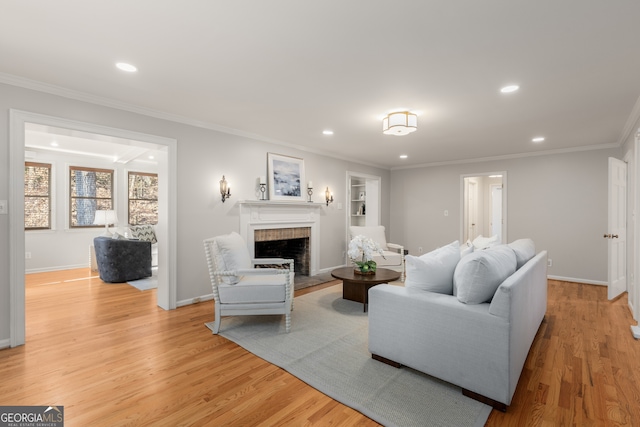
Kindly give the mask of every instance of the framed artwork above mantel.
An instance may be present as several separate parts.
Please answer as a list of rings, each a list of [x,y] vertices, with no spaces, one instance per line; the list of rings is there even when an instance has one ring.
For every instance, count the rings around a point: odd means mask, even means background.
[[[301,184],[305,182],[305,176],[304,159],[272,153],[267,153],[268,159],[268,182],[269,200],[276,201],[305,201],[305,193]]]

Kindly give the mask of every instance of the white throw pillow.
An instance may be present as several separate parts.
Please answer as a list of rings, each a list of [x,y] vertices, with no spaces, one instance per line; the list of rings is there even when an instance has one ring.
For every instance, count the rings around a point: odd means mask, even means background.
[[[233,232],[229,234],[216,237],[215,242],[217,249],[216,262],[219,269],[223,271],[234,271],[240,269],[247,269],[251,268],[251,259],[244,239],[237,232]],[[223,283],[230,284],[235,284],[243,278],[236,276],[222,276]]]
[[[462,258],[474,252],[474,247],[471,243],[471,245],[467,245],[465,244],[460,247],[460,258]]]
[[[460,252],[459,241],[455,242],[418,257],[408,255],[405,257],[407,273],[404,287],[420,289],[427,291],[451,295],[453,291],[453,276],[456,266],[460,259]]]
[[[514,252],[516,257],[517,264],[516,269],[519,269],[531,259],[536,255],[534,242],[530,239],[518,239],[508,245]]]
[[[364,235],[364,236],[372,239],[373,241],[378,243],[382,250],[388,250],[387,242],[385,235],[385,226],[350,226],[351,239],[359,235]]]
[[[480,235],[473,240],[473,245],[476,250],[486,249],[490,247],[498,245],[500,242],[497,234],[491,237],[484,237]]]
[[[454,272],[453,280],[458,301],[468,304],[478,304],[490,301],[501,283],[516,271],[516,257],[514,251],[507,245],[500,245],[481,251],[476,251],[460,260]]]

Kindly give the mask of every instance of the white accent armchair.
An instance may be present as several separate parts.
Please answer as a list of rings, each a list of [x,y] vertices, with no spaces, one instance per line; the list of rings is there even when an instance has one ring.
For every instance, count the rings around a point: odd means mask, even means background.
[[[404,255],[404,246],[393,243],[388,243],[386,239],[384,226],[350,226],[350,238],[352,239],[356,236],[363,235],[378,243],[383,250],[383,256],[378,254],[374,255],[373,259],[376,263],[378,267],[390,269],[401,273],[401,279],[404,283],[405,262]]]
[[[294,259],[270,258],[250,259],[249,251],[243,238],[238,233],[233,233],[204,240],[206,258],[213,290],[215,314],[215,320],[212,327],[208,325],[215,335],[219,333],[221,316],[240,315],[264,315],[285,314],[286,333],[290,331],[291,319],[290,313],[293,308],[294,272]],[[287,266],[284,268],[255,268],[255,264]]]

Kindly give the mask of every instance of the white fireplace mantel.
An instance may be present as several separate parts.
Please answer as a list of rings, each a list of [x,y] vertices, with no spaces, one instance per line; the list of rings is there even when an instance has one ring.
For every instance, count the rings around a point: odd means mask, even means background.
[[[255,230],[264,229],[291,228],[307,227],[311,228],[310,247],[311,251],[310,262],[310,275],[318,274],[320,249],[319,245],[320,229],[320,208],[325,205],[321,203],[266,201],[239,201],[240,211],[240,233],[247,243],[251,258],[255,257],[255,242],[254,235]]]

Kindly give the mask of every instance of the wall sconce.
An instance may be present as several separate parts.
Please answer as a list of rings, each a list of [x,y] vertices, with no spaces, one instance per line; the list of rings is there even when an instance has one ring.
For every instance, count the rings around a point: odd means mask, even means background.
[[[334,201],[334,200],[333,196],[328,187],[327,186],[325,193],[326,204],[327,206]]]
[[[223,174],[221,182],[220,183],[220,190],[222,202],[224,203],[226,199],[231,197],[230,189],[224,175]]]

